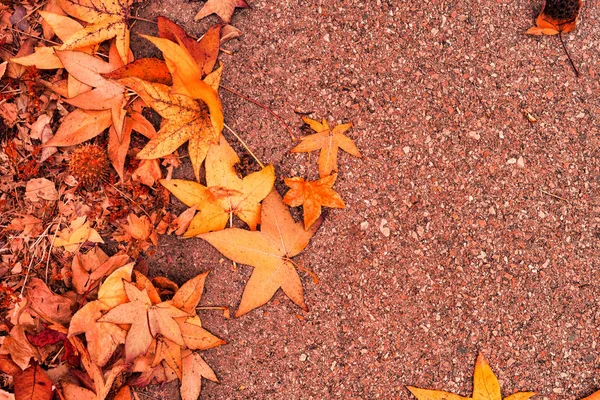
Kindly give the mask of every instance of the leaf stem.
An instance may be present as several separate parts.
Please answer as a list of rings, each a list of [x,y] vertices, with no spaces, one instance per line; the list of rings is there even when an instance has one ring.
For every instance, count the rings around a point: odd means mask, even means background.
[[[296,141],[298,140],[289,126],[281,117],[269,108],[261,103],[255,100],[245,96],[238,92],[224,85],[220,85],[219,87],[245,100],[254,104],[270,113],[272,115],[283,124],[286,129],[291,137],[292,141]]]
[[[238,134],[231,129],[227,124],[224,124],[224,127],[228,129],[238,140],[242,145],[249,153],[255,160],[260,166],[262,168],[266,167],[265,166],[249,148],[245,142],[240,138]]]
[[[317,284],[319,283],[319,280],[316,274],[312,271],[306,268],[299,264],[288,258],[286,258],[286,261],[288,261],[294,265],[295,267],[304,272],[308,274],[312,277],[314,283]]]
[[[562,32],[559,31],[559,35],[558,35],[564,51],[567,56],[570,63],[574,71],[577,78],[579,78],[580,74],[571,57],[567,49],[562,36]]]

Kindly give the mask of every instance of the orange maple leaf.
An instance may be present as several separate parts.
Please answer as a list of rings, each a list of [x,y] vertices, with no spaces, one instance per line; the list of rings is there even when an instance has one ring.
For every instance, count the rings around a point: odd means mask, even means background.
[[[527,30],[526,34],[539,35],[555,35],[561,33],[567,33],[573,31],[576,26],[579,13],[584,0],[546,0],[542,11],[536,19],[536,25]]]
[[[307,311],[307,307],[304,301],[302,285],[294,264],[291,258],[300,253],[308,244],[310,239],[319,227],[320,222],[314,223],[309,230],[305,231],[301,223],[296,223],[278,192],[274,189],[264,200],[262,204],[260,231],[250,231],[237,228],[232,228],[200,235],[201,238],[207,241],[225,256],[236,262],[253,266],[254,270],[245,288],[240,305],[236,313],[236,318],[268,302],[279,288],[296,304]]]
[[[325,119],[320,122],[303,116],[303,121],[309,125],[316,133],[305,137],[301,139],[301,143],[291,150],[291,152],[308,152],[321,149],[318,161],[319,170],[319,174],[321,178],[325,177],[338,170],[337,159],[337,154],[339,148],[356,157],[362,157],[354,142],[343,133],[352,127],[351,123],[338,125],[331,129]]]
[[[338,175],[334,173],[316,181],[307,181],[303,178],[299,177],[289,178],[285,179],[285,184],[291,188],[285,195],[283,201],[291,207],[297,207],[303,204],[304,222],[305,229],[309,229],[321,214],[321,210],[322,206],[336,208],[345,208],[345,204],[339,194],[332,189]]]
[[[209,15],[215,13],[225,22],[229,24],[235,8],[251,8],[245,0],[208,0],[203,7],[197,14],[194,18],[197,21]]]

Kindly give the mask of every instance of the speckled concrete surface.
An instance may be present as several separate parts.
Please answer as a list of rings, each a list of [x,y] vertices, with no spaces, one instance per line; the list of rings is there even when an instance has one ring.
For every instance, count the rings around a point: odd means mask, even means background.
[[[253,10],[237,10],[233,22],[245,36],[226,44],[224,84],[273,108],[302,136],[300,117],[293,110],[310,111],[333,122],[352,121],[355,127],[349,133],[365,156],[362,160],[343,155],[336,187],[349,208],[332,211],[310,245],[297,259],[318,274],[321,282],[315,286],[308,276],[302,276],[310,312],[304,314],[280,293],[269,304],[239,319],[225,320],[216,313],[203,312],[204,325],[230,343],[207,352],[205,357],[222,382],[204,384],[202,399],[340,399],[412,398],[404,386],[408,384],[470,395],[473,366],[479,350],[483,352],[500,379],[505,396],[517,390],[537,390],[540,399],[576,399],[600,389],[598,345],[599,321],[600,174],[598,114],[600,28],[594,23],[600,16],[595,1],[585,5],[578,29],[564,38],[582,75],[576,80],[556,37],[528,37],[523,34],[541,8],[543,1],[392,1],[378,0],[292,1],[252,1]],[[252,268],[240,266],[237,271],[210,246],[198,239],[183,241],[163,236],[157,256],[149,260],[153,272],[181,281],[212,267],[202,304],[236,306]],[[228,93],[222,92],[227,124],[243,136],[263,161],[274,163],[280,178],[296,175],[316,177],[316,155],[287,154],[293,144],[280,124],[264,111]],[[198,36],[216,17],[196,23],[192,18],[203,3],[156,0],[139,14],[148,19],[164,14]],[[528,109],[538,120],[531,124],[521,110]],[[137,27],[147,32],[156,28],[139,21]],[[137,41],[133,52],[151,52]]]

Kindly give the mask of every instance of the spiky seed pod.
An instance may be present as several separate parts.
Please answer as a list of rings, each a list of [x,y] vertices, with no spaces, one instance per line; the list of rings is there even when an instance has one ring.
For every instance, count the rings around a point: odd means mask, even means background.
[[[102,183],[107,178],[109,166],[110,165],[106,150],[97,145],[84,145],[74,150],[70,156],[69,171],[84,187],[95,187]]]

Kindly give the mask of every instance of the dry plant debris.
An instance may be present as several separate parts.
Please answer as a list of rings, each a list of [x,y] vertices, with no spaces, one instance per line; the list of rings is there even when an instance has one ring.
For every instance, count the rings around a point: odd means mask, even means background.
[[[535,26],[531,27],[526,33],[534,35],[556,35],[560,33],[568,33],[575,29],[580,11],[583,4],[583,0],[546,0],[542,11],[535,21]]]

